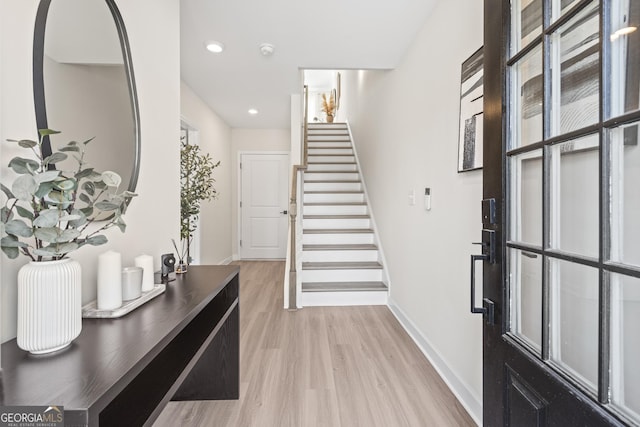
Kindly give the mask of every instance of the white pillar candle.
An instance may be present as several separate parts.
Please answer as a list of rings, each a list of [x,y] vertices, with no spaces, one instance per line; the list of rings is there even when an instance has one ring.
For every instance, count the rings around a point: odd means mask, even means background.
[[[155,287],[154,279],[153,256],[143,254],[135,258],[134,262],[135,266],[143,268],[142,292],[147,292],[151,290]]]
[[[98,272],[97,295],[97,306],[99,310],[110,310],[118,308],[122,305],[122,297],[121,254],[114,251],[108,251],[98,256]]]

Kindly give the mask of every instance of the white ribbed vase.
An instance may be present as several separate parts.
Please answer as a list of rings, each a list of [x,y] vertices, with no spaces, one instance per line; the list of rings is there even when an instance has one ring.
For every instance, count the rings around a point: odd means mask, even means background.
[[[53,261],[31,262],[20,269],[18,275],[18,306],[17,343],[20,348],[35,354],[49,353],[66,347],[79,335],[82,327],[81,290],[81,267],[77,261],[70,259],[62,259]]]

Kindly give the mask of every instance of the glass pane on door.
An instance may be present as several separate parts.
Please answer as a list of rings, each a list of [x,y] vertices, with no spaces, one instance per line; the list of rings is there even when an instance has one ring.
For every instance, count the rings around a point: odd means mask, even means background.
[[[638,363],[640,352],[640,335],[637,330],[640,323],[640,279],[617,274],[611,274],[611,355],[612,369],[611,373],[612,393],[612,403],[636,421],[640,423],[640,369],[638,369]]]
[[[609,260],[640,266],[640,143],[640,122],[608,130],[611,149],[610,169],[612,174],[611,181],[611,216],[610,220],[611,234],[611,242]]]
[[[542,247],[542,228],[543,212],[542,208],[543,196],[543,166],[542,149],[523,154],[512,156],[510,162],[510,224],[509,240],[521,243],[526,243]]]
[[[640,30],[640,2],[636,0],[613,0],[611,6],[609,44],[610,42],[610,74],[612,78],[610,82],[611,92],[609,117],[614,117],[629,112],[638,110],[640,106]]]
[[[599,119],[599,69],[600,65],[599,56],[599,18],[598,9],[599,3],[594,1],[555,32],[551,40],[551,136],[563,134],[597,123]]]
[[[511,121],[512,119],[512,131],[510,141],[510,148],[512,149],[532,144],[542,140],[543,130],[543,68],[542,45],[539,45],[511,67],[511,79],[513,99]]]
[[[551,232],[550,247],[556,249],[596,258],[599,257],[599,136],[595,134],[586,137],[554,145],[549,150],[551,161],[550,200],[550,226]]]
[[[551,259],[550,264],[550,285],[551,289],[550,328],[551,341],[550,350],[551,359],[585,386],[595,391],[598,383],[598,348],[599,326],[599,269],[556,259]]]
[[[552,22],[554,22],[568,11],[574,6],[579,3],[580,0],[552,0]]]
[[[512,24],[511,51],[512,55],[516,53],[542,33],[542,16],[543,4],[542,0],[512,0]]]
[[[542,256],[534,253],[515,249],[509,249],[508,278],[509,276],[511,309],[510,330],[534,348],[541,356],[542,336]]]

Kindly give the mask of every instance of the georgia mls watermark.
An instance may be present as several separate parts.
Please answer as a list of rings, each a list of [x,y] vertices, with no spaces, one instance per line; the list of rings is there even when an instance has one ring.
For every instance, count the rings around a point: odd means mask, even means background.
[[[0,406],[0,427],[64,427],[64,411],[62,406]]]

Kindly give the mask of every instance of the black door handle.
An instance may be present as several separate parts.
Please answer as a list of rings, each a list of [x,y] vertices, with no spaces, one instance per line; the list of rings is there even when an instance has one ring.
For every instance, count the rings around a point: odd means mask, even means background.
[[[279,212],[282,214],[288,214],[288,211],[286,210]]]
[[[481,313],[490,325],[494,323],[494,302],[487,298],[483,298],[483,307],[476,307],[475,302],[475,269],[476,261],[481,261],[490,260],[490,256],[486,254],[482,254],[480,255],[471,255],[471,274],[470,279],[471,283],[470,290],[470,309],[473,314]]]

